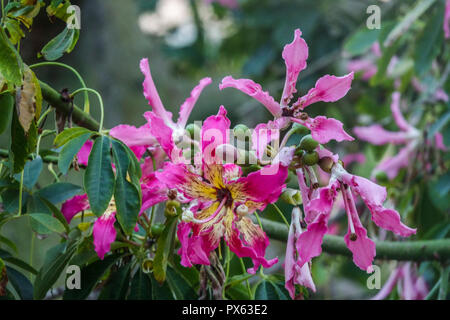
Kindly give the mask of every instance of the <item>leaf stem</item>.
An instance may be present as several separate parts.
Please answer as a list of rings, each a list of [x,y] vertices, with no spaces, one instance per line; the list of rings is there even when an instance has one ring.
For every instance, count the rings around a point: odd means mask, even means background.
[[[250,299],[252,298],[252,293],[250,285],[248,279],[246,279],[246,283],[247,289]],[[242,271],[245,273],[247,273],[247,270],[246,270],[244,262],[242,258],[239,258],[240,263],[242,268]]]
[[[22,209],[22,205],[23,189],[24,171],[23,169],[21,173],[21,174],[19,190],[19,197],[18,212],[17,217],[21,215]]]
[[[280,216],[288,228],[288,229],[290,228],[290,224],[289,223],[282,212],[279,208],[274,202],[272,205]]]
[[[65,68],[71,71],[75,74],[82,86],[82,88],[87,89],[87,87],[85,82],[78,71],[74,68],[66,64],[58,62],[43,62],[35,64],[34,64],[29,67],[32,68],[43,66],[57,66]],[[84,111],[84,112],[89,113],[90,111],[90,107],[88,94],[89,93],[85,92]]]
[[[438,296],[438,300],[445,300],[447,295],[448,286],[449,278],[450,267],[447,266],[443,264],[441,269],[440,288]]]
[[[99,101],[100,105],[101,116],[100,117],[99,129],[98,130],[100,134],[101,132],[103,127],[104,115],[104,108],[103,101],[101,96],[96,90],[89,88],[80,88],[72,93],[71,95],[72,97],[79,93],[84,91],[86,92],[90,92],[96,95]]]

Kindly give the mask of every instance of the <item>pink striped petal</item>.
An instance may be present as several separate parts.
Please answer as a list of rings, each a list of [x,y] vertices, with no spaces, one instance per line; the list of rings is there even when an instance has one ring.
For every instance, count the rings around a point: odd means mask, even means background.
[[[204,88],[210,84],[212,83],[212,79],[208,77],[200,80],[199,84],[192,90],[190,97],[186,99],[184,103],[181,105],[179,113],[179,117],[177,123],[179,127],[184,128],[192,111],[192,110]]]
[[[405,144],[408,140],[406,133],[402,132],[396,132],[388,131],[378,124],[375,124],[367,127],[354,127],[353,131],[358,138],[365,141],[369,142],[375,145],[382,145],[390,143],[395,144]]]
[[[116,231],[114,227],[115,220],[115,212],[110,213],[106,213],[101,216],[94,222],[93,231],[93,239],[95,250],[100,259],[103,260],[106,253],[108,253],[111,249],[111,243],[115,241],[116,237]]]

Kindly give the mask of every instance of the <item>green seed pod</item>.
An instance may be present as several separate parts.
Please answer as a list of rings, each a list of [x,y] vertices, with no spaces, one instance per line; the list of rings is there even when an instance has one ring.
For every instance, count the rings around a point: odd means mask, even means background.
[[[319,160],[319,156],[317,152],[313,151],[314,152],[308,152],[303,155],[302,162],[306,165],[311,166],[317,164]]]
[[[296,156],[302,157],[305,152],[304,150],[303,150],[299,147],[297,147],[294,153]]]
[[[281,199],[287,203],[296,206],[302,204],[302,200],[301,195],[299,190],[294,189],[290,188],[286,188],[281,195]]]
[[[319,143],[312,138],[310,134],[305,136],[301,139],[299,146],[301,150],[302,149],[308,152],[310,152],[314,151],[319,144]]]
[[[297,134],[305,134],[309,132],[309,129],[302,125],[298,123],[294,123],[291,128],[295,130],[294,133]]]
[[[328,173],[331,173],[331,171],[334,165],[334,162],[332,158],[330,157],[322,157],[318,162],[318,164],[322,170]]]
[[[164,224],[160,223],[156,223],[151,226],[151,234],[156,237],[160,236],[162,233],[164,229]]]
[[[261,166],[260,166],[256,164],[251,164],[253,165],[247,166],[242,167],[243,173],[244,175],[248,175],[249,173],[257,171],[261,169]]]
[[[185,129],[187,131],[191,138],[198,137],[200,137],[200,132],[201,130],[199,126],[193,123],[191,123],[187,125]]]
[[[170,200],[166,202],[166,206],[165,209],[164,214],[167,218],[170,217],[176,216],[178,213],[179,208],[180,210],[180,204],[178,201],[174,200]]]
[[[240,140],[245,140],[246,136],[250,136],[250,131],[249,129],[246,125],[242,124],[237,124],[233,129],[233,133],[236,138]]]

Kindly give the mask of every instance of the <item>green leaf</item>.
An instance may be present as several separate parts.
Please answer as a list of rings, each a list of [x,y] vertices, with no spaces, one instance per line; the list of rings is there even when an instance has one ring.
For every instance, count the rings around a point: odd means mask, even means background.
[[[366,52],[377,40],[379,36],[381,29],[368,29],[365,25],[360,28],[355,32],[345,41],[343,49],[350,54],[350,56],[360,55]]]
[[[114,196],[117,212],[117,218],[125,233],[130,234],[132,233],[137,221],[141,205],[141,199],[139,190],[134,185],[127,181],[127,172],[130,165],[130,162],[127,151],[123,145],[117,141],[112,140],[112,147],[116,169],[116,176]]]
[[[63,147],[59,155],[58,162],[58,166],[61,172],[66,175],[69,168],[75,155],[79,152],[81,148],[84,144],[90,137],[92,133],[85,133],[67,142]]]
[[[72,257],[76,250],[76,242],[72,242],[67,248],[65,252],[61,252],[65,247],[64,243],[57,246],[55,249],[48,252],[44,264],[39,271],[34,283],[34,299],[39,300],[43,299],[48,291],[53,285],[57,280],[61,274],[65,269],[69,261]]]
[[[153,271],[155,279],[160,283],[164,282],[166,278],[166,272],[169,256],[173,254],[175,239],[176,228],[178,220],[177,216],[171,217],[166,220],[165,227],[162,234],[158,239],[156,253],[154,259],[154,267]]]
[[[289,299],[285,292],[282,291],[279,287],[279,286],[274,283],[270,281],[264,280],[262,280],[257,287],[255,293],[255,300],[287,300]]]
[[[54,204],[57,204],[69,199],[78,194],[83,190],[79,186],[69,183],[63,182],[59,182],[47,186],[34,193]]]
[[[56,136],[53,143],[56,147],[60,147],[67,143],[73,139],[80,136],[85,134],[90,133],[92,134],[93,132],[85,128],[81,127],[74,127],[72,128],[67,128]]]
[[[146,274],[139,268],[136,272],[131,282],[130,288],[130,292],[126,300],[152,300],[152,283],[150,278],[148,274]]]
[[[122,254],[108,255],[104,260],[99,260],[81,269],[81,289],[73,290],[65,290],[63,297],[64,300],[81,300],[86,299],[99,281],[115,262],[123,256]]]
[[[25,165],[23,173],[24,174],[23,181],[24,186],[29,190],[31,190],[36,183],[39,177],[43,167],[43,162],[41,157],[37,156],[34,160],[30,161],[28,161]],[[14,175],[14,179],[20,183],[21,177],[21,173],[19,173]]]
[[[432,63],[439,53],[444,38],[443,35],[443,27],[444,15],[441,13],[445,10],[443,2],[440,2],[434,11],[434,14],[429,17],[425,28],[419,38],[417,39],[414,54],[414,66],[416,73],[420,76],[430,69]]]
[[[64,232],[66,230],[64,226],[59,220],[52,216],[47,214],[39,213],[34,213],[30,214],[31,219],[40,224],[46,228],[50,231],[49,233],[53,232],[60,233]],[[43,233],[46,234],[48,233]]]
[[[115,182],[111,164],[110,147],[111,140],[105,136],[100,136],[95,141],[89,157],[88,163],[89,163],[84,175],[84,187],[87,193],[90,205],[92,210],[97,216],[101,216],[106,210],[114,192]]]
[[[14,269],[9,267],[6,267],[8,279],[22,300],[32,300],[33,298],[33,286],[26,276]]]
[[[127,265],[122,266],[117,270],[111,273],[98,298],[100,300],[124,300],[128,291],[129,287],[130,273],[130,264],[125,264]]]
[[[2,134],[6,129],[10,123],[12,119],[12,114],[14,106],[14,98],[11,94],[7,93],[5,93],[0,95],[0,115],[1,113],[0,121],[0,134]]]
[[[50,210],[53,214],[56,219],[64,226],[66,232],[69,233],[70,229],[69,225],[66,219],[60,210],[56,207],[49,201],[43,198],[40,198],[40,199]]]
[[[404,35],[409,28],[414,22],[416,20],[436,1],[434,0],[421,0],[423,1],[418,1],[416,6],[412,10],[408,10],[406,15],[402,19],[389,34],[383,44],[383,46],[388,47],[392,45],[396,41],[403,35]]]
[[[18,251],[16,245],[12,241],[5,237],[1,235],[0,236],[0,242],[6,245],[12,249],[13,251],[17,253]]]
[[[158,283],[155,279],[155,278],[150,276],[152,288],[152,296],[153,300],[174,300],[174,296],[167,282],[165,282],[162,284]]]
[[[19,122],[16,112],[13,112],[13,118],[11,127],[11,131],[10,158],[12,173],[17,173],[21,172],[24,168],[26,162],[30,154],[35,151],[36,147],[37,139],[37,131],[36,122],[34,119],[31,123],[29,130],[27,134],[25,134],[24,130]]]
[[[5,256],[7,257],[2,257],[4,261],[5,261],[18,267],[24,270],[36,275],[37,274],[37,270],[35,269],[27,263],[20,259],[12,256]]]
[[[8,81],[19,87],[22,82],[22,71],[23,63],[19,55],[16,50],[9,41],[3,29],[0,27],[0,74]]]
[[[19,122],[27,135],[33,122],[39,118],[40,113],[42,106],[42,94],[41,90],[40,85],[33,71],[26,65],[23,76],[23,81],[21,87],[17,88],[16,101],[16,106]]]
[[[47,43],[43,48],[40,53],[46,60],[50,61],[54,61],[62,57],[65,52],[70,53],[73,49],[79,37],[79,30],[72,28],[70,29],[66,27],[61,33]]]
[[[167,280],[168,284],[177,300],[197,300],[198,296],[194,290],[184,278],[173,269],[169,266],[167,269]]]

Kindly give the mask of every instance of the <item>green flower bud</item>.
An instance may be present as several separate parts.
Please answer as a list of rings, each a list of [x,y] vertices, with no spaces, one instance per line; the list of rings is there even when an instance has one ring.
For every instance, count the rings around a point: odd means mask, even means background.
[[[297,147],[294,153],[296,156],[302,157],[305,152],[304,150],[303,150],[299,147]]]
[[[153,268],[153,260],[151,259],[145,259],[142,263],[141,268],[142,266],[142,271],[147,274],[151,272]]]
[[[312,138],[310,134],[308,134],[302,138],[299,145],[300,149],[310,152],[314,151],[319,144],[319,143]]]
[[[199,126],[193,123],[191,123],[187,125],[185,129],[187,131],[191,138],[198,137],[200,137],[200,132],[201,130]]]
[[[256,164],[253,164],[249,166],[242,167],[243,173],[244,175],[248,175],[249,173],[257,171],[261,169],[261,166],[260,166]]]
[[[315,151],[313,152],[308,152],[303,155],[302,161],[305,165],[312,166],[318,163],[319,159],[319,156],[317,152]]]
[[[166,202],[166,205],[165,209],[164,214],[168,219],[168,217],[172,217],[178,215],[178,211],[180,210],[180,204],[178,201],[174,200],[170,200]]]
[[[246,136],[250,136],[250,131],[249,129],[246,125],[242,124],[237,124],[233,129],[233,133],[236,138],[240,140],[245,140]]]
[[[164,229],[164,224],[160,223],[156,223],[151,226],[151,234],[156,237],[160,236],[162,233]]]
[[[305,134],[309,132],[309,129],[302,125],[298,123],[294,123],[292,126],[292,129],[295,129],[294,133],[297,134]]]

